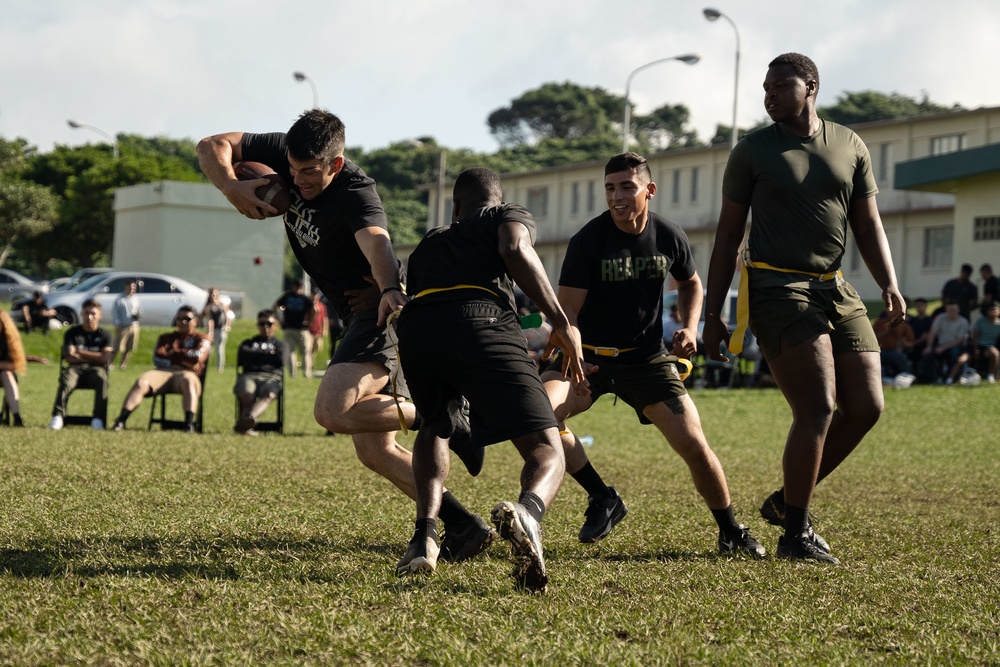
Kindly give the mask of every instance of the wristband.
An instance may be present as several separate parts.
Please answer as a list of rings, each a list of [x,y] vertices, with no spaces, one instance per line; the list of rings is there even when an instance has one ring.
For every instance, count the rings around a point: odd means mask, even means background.
[[[385,296],[388,292],[390,292],[394,291],[402,293],[402,289],[399,287],[393,286],[385,288],[381,292],[381,296]]]

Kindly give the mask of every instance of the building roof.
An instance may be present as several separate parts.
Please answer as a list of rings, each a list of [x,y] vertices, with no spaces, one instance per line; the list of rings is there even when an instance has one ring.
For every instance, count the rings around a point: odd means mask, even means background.
[[[895,169],[894,188],[898,190],[916,190],[954,194],[961,180],[977,176],[1000,172],[1000,143],[996,143],[969,149],[897,163]]]

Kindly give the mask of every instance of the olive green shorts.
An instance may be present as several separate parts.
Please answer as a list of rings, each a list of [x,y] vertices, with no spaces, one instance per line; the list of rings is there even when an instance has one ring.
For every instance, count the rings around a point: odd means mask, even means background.
[[[767,359],[775,359],[785,346],[794,346],[819,334],[829,334],[835,355],[841,352],[878,352],[880,348],[862,300],[850,284],[842,280],[828,288],[802,283],[784,285],[752,286],[749,296],[750,316],[750,327],[757,338],[759,346]]]

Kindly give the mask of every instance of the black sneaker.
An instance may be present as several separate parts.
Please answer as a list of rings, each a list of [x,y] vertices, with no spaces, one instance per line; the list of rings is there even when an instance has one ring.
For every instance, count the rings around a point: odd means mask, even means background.
[[[407,551],[397,564],[396,571],[398,576],[406,574],[431,574],[435,571],[439,550],[436,540],[428,536],[418,540],[416,534],[408,545]]]
[[[477,476],[481,471],[484,463],[485,453],[485,447],[478,447],[473,444],[469,416],[469,405],[467,399],[461,398],[452,400],[449,404],[449,411],[453,416],[458,418],[455,428],[449,440],[449,448],[456,454],[466,467],[470,475]]]
[[[548,580],[542,551],[541,536],[541,528],[538,523],[519,503],[501,502],[494,507],[491,517],[501,537],[511,544],[511,559],[514,565],[513,577],[518,588],[532,592],[545,593]]]
[[[594,497],[589,497],[589,504],[585,514],[586,520],[579,533],[578,540],[583,543],[591,543],[599,541],[608,535],[611,531],[626,515],[628,510],[622,498],[614,487],[608,487],[609,495]]]
[[[772,525],[784,528],[785,512],[785,504],[783,498],[779,496],[780,491],[776,491],[766,498],[760,509],[760,514],[763,519]],[[807,533],[810,538],[818,548],[828,553],[832,552],[830,546],[825,539],[813,530],[812,521],[813,517],[809,512],[808,521],[808,529]]]
[[[440,559],[446,562],[459,562],[470,559],[481,553],[490,547],[496,536],[496,532],[479,514],[473,514],[471,521],[459,530],[451,530],[446,525],[440,547]]]
[[[805,560],[839,565],[839,560],[826,551],[820,549],[807,532],[787,540],[783,536],[779,537],[776,553],[776,557],[791,560]]]
[[[719,551],[722,554],[735,554],[742,553],[747,554],[755,558],[764,558],[766,555],[766,551],[762,545],[751,535],[743,524],[738,524],[738,530],[727,533],[720,529],[718,541]]]
[[[196,433],[197,431],[196,425],[193,423],[186,423],[183,428],[183,432],[188,433]]]

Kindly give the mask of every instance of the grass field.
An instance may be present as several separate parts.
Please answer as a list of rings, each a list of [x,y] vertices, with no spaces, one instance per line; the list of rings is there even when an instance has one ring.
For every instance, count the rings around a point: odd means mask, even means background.
[[[0,428],[0,454],[4,462],[0,491],[0,665],[240,664],[505,665],[794,664],[1000,664],[998,453],[996,419],[1000,387],[916,387],[887,394],[887,413],[865,443],[816,493],[817,528],[831,543],[843,566],[827,567],[719,558],[712,519],[696,495],[686,469],[651,427],[639,428],[629,408],[606,399],[573,423],[578,433],[593,435],[592,459],[605,478],[619,488],[632,511],[602,544],[582,546],[575,540],[587,499],[570,478],[543,522],[551,584],[545,597],[515,593],[503,544],[473,562],[442,566],[429,578],[396,578],[393,569],[412,531],[413,505],[358,463],[348,437],[325,437],[310,415],[318,380],[288,380],[287,434],[245,438],[233,435],[232,369],[208,375],[205,435],[145,432],[148,405],[137,410],[126,433],[100,433],[78,427],[47,431],[58,367],[32,364],[21,385],[26,429]],[[695,391],[707,433],[726,469],[738,515],[772,552],[778,532],[758,518],[755,507],[776,487],[789,410],[776,390]],[[485,515],[498,500],[516,499],[520,462],[510,444],[490,447],[483,475],[472,480],[456,462],[450,486],[463,503]],[[154,332],[145,330],[144,347],[126,373],[112,373],[111,415],[115,415],[133,378],[148,366]],[[28,351],[55,359],[59,338],[28,337]],[[231,351],[253,324],[243,323],[230,339]],[[73,410],[87,407],[88,391],[72,399]]]

